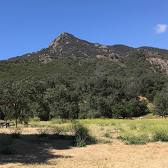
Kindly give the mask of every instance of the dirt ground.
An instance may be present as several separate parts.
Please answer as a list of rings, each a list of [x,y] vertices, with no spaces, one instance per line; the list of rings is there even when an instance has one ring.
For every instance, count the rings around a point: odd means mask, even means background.
[[[66,149],[64,148],[47,148],[49,153],[53,156],[45,160],[45,163],[38,163],[28,164],[21,161],[26,156],[15,156],[20,159],[12,163],[12,158],[8,158],[9,162],[0,162],[0,168],[58,168],[168,168],[168,143],[150,143],[146,145],[126,145],[121,142],[117,140],[110,144],[101,144],[89,145],[85,147],[79,148],[70,147]],[[39,150],[37,154],[38,155],[43,157],[43,152]],[[63,145],[61,141],[56,141],[61,145]],[[36,160],[32,154],[32,159]],[[24,148],[24,146],[21,147]]]

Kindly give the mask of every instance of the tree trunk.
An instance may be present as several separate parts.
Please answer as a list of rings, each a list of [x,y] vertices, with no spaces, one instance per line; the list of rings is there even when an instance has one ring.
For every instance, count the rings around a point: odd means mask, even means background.
[[[16,129],[18,125],[18,121],[16,117],[15,121]]]

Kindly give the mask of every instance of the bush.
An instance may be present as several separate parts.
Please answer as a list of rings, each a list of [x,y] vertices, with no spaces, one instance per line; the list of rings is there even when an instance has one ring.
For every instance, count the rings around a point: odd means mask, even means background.
[[[165,89],[164,89],[156,95],[154,101],[156,109],[155,114],[159,115],[163,117],[164,117],[168,116],[168,87]]]
[[[162,129],[160,130],[155,131],[154,135],[153,136],[153,140],[155,141],[159,141],[168,142],[168,131]]]
[[[121,104],[117,104],[112,107],[112,117],[115,118],[128,118],[141,116],[146,114],[150,112],[149,111],[146,104],[143,102],[138,101],[140,100],[134,99],[129,100],[131,101],[127,101]]]
[[[49,112],[50,114],[49,107],[48,109],[47,105],[43,104],[45,105],[40,105],[43,106],[39,108],[38,111],[39,115],[38,116],[40,119],[40,121],[49,121],[50,117]]]
[[[89,133],[88,129],[82,125],[78,123],[75,123],[73,127],[74,132],[75,136],[75,146],[80,147],[86,146],[86,144],[96,141],[93,139],[94,138],[90,136]]]
[[[146,135],[145,134],[141,135],[135,135],[125,134],[119,137],[119,138],[123,140],[126,144],[147,144],[145,143],[149,142],[149,137]]]

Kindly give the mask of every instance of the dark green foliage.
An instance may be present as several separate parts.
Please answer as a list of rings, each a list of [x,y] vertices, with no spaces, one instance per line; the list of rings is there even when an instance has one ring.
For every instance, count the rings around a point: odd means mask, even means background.
[[[20,81],[6,81],[1,83],[0,92],[0,105],[2,110],[6,117],[6,119],[15,119],[16,126],[17,128],[18,121],[23,122],[23,120],[29,116],[29,106],[30,102],[29,95],[29,84],[27,80],[25,80]]]
[[[106,60],[102,60],[91,57],[84,58],[80,57],[75,58],[71,57],[59,57],[46,64],[40,63],[35,59],[38,54],[30,58],[32,62],[26,57],[3,62],[1,62],[0,69],[0,108],[7,119],[15,119],[17,125],[18,122],[27,124],[29,120],[29,117],[38,117],[42,120],[46,121],[54,117],[64,119],[91,118],[96,118],[100,117],[109,118],[127,118],[140,116],[148,113],[147,108],[145,103],[139,101],[137,97],[141,95],[146,97],[152,101],[156,94],[162,90],[167,81],[167,77],[163,74],[159,72],[155,72],[149,63],[144,57],[144,53],[139,53],[133,52],[130,56],[115,62]],[[40,52],[49,52],[45,50]]]
[[[5,115],[4,112],[2,112],[1,108],[0,110],[0,120],[4,120],[5,119]]]
[[[159,115],[163,117],[164,117],[168,116],[168,87],[166,88],[165,88],[160,92],[157,94],[154,101],[155,101],[155,107],[156,109],[155,114]]]
[[[132,99],[128,101],[127,101],[122,104],[117,104],[112,107],[112,117],[117,118],[128,118],[141,116],[146,114],[150,112],[149,111],[145,103],[144,102],[140,102],[140,101],[136,99]]]
[[[95,139],[94,138],[90,136],[89,131],[88,129],[79,123],[75,123],[73,127],[74,132],[75,136],[75,146],[81,147],[86,146],[86,144],[95,142]]]
[[[154,135],[153,136],[153,140],[155,141],[159,141],[168,142],[168,131],[163,129],[155,131]]]

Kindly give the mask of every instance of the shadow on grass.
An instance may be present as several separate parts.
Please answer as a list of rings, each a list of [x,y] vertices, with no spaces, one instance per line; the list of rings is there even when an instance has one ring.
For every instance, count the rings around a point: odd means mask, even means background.
[[[10,145],[9,149],[12,148],[13,149],[13,153],[7,155],[3,154],[0,154],[0,166],[1,164],[14,163],[33,164],[40,164],[47,163],[49,159],[65,158],[69,158],[72,156],[68,156],[58,155],[56,153],[56,151],[52,152],[52,150],[59,150],[70,149],[73,145],[74,140],[74,136],[64,135],[57,135],[59,136],[53,135],[47,135],[42,137],[38,137],[40,136],[35,134],[27,135],[22,135],[18,138],[13,137],[9,134],[0,134],[0,142],[4,138],[8,140],[11,139],[12,141]],[[1,148],[6,146],[1,145]]]

